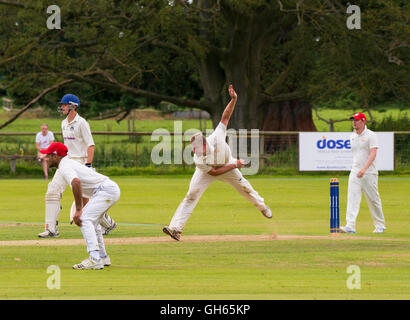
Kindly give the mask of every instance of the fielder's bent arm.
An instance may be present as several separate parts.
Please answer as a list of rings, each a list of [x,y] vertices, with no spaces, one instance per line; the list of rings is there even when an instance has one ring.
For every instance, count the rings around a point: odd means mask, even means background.
[[[236,168],[242,168],[245,166],[243,160],[238,159],[236,162],[236,166],[235,164],[227,164],[219,168],[213,168],[207,173],[213,176],[218,176]]]
[[[83,206],[82,201],[82,189],[80,180],[78,178],[74,178],[71,183],[73,195],[74,195],[76,208],[77,210],[81,210]]]
[[[71,185],[73,193],[75,200],[76,212],[73,218],[74,222],[79,226],[81,226],[81,221],[80,216],[81,218],[83,204],[82,191],[81,183],[79,179],[78,178],[74,178],[71,183]]]

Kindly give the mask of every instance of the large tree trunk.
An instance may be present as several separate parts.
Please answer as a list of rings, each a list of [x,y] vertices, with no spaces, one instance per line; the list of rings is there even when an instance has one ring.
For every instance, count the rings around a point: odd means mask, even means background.
[[[291,17],[285,21],[287,25],[278,25],[272,17],[281,18],[281,14],[275,9],[270,10],[262,9],[255,14],[251,14],[239,10],[230,2],[220,1],[221,11],[231,30],[228,34],[229,41],[219,50],[220,44],[215,42],[211,16],[212,9],[217,2],[214,0],[198,0],[197,5],[202,10],[200,14],[202,18],[200,36],[205,42],[214,43],[213,47],[209,47],[205,55],[201,53],[199,68],[200,79],[204,90],[204,99],[213,107],[206,111],[211,112],[214,128],[219,122],[224,109],[230,98],[228,94],[228,87],[231,83],[238,94],[238,101],[229,123],[229,128],[240,129],[259,129],[271,131],[316,131],[312,118],[310,105],[304,101],[296,100],[274,104],[266,102],[262,93],[274,96],[289,90],[289,86],[280,87],[287,77],[278,75],[278,79],[273,79],[275,86],[261,84],[261,77],[265,51],[271,49],[273,45],[283,45],[286,34],[296,26],[294,18]],[[263,87],[269,87],[268,92],[263,92]],[[290,142],[285,136],[282,140]],[[286,63],[297,63],[293,60]],[[288,72],[281,72],[286,76]]]
[[[286,101],[274,104],[267,104],[262,107],[264,114],[263,120],[261,128],[264,131],[317,131],[312,118],[312,110],[310,104],[302,100],[294,100],[290,101]],[[278,150],[282,150],[297,142],[297,137],[293,135],[282,135],[280,136],[265,136],[265,151],[270,153]]]

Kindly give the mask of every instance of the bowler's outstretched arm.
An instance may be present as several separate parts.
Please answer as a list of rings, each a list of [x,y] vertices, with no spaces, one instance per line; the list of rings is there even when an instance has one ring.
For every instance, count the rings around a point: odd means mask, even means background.
[[[221,123],[222,123],[226,126],[227,126],[235,107],[237,99],[237,95],[235,91],[234,90],[232,85],[229,85],[228,91],[231,98],[231,100],[227,105],[224,111],[221,119]]]

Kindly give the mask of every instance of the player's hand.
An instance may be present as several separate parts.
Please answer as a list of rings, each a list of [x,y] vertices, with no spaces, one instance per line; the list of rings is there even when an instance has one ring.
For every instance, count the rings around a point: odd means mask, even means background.
[[[76,225],[80,227],[82,226],[82,219],[81,221],[82,210],[76,210],[76,211],[73,217],[73,220]]]
[[[237,99],[237,95],[232,85],[229,85],[228,90],[229,94],[231,98],[231,99],[235,100]]]
[[[365,172],[363,169],[361,170],[357,173],[357,177],[360,178],[362,178],[364,176]]]
[[[246,163],[245,160],[241,159],[238,159],[237,162],[237,166],[238,168],[242,168],[245,167]]]

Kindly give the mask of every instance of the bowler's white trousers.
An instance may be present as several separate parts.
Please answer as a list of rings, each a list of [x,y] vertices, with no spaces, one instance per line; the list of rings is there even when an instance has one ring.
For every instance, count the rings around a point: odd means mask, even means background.
[[[258,193],[253,189],[251,185],[242,175],[239,169],[234,169],[218,176],[213,176],[198,169],[197,168],[191,180],[188,192],[183,200],[178,207],[173,217],[169,226],[172,229],[181,232],[195,207],[197,204],[200,198],[211,182],[218,180],[226,182],[233,186],[236,190],[253,204],[257,209],[261,211],[267,208],[264,202],[264,199],[260,197]]]
[[[378,190],[378,174],[366,174],[359,179],[356,172],[351,172],[349,176],[348,189],[348,194],[346,216],[346,226],[355,231],[356,220],[359,212],[362,194],[364,192],[373,221],[375,227],[385,228],[385,223],[380,196]]]
[[[120,197],[120,190],[117,184],[108,178],[95,190],[92,196],[82,210],[81,220],[82,222],[81,231],[86,242],[88,252],[95,251],[105,251],[104,241],[100,224],[100,220],[103,214],[113,205],[117,202]]]

